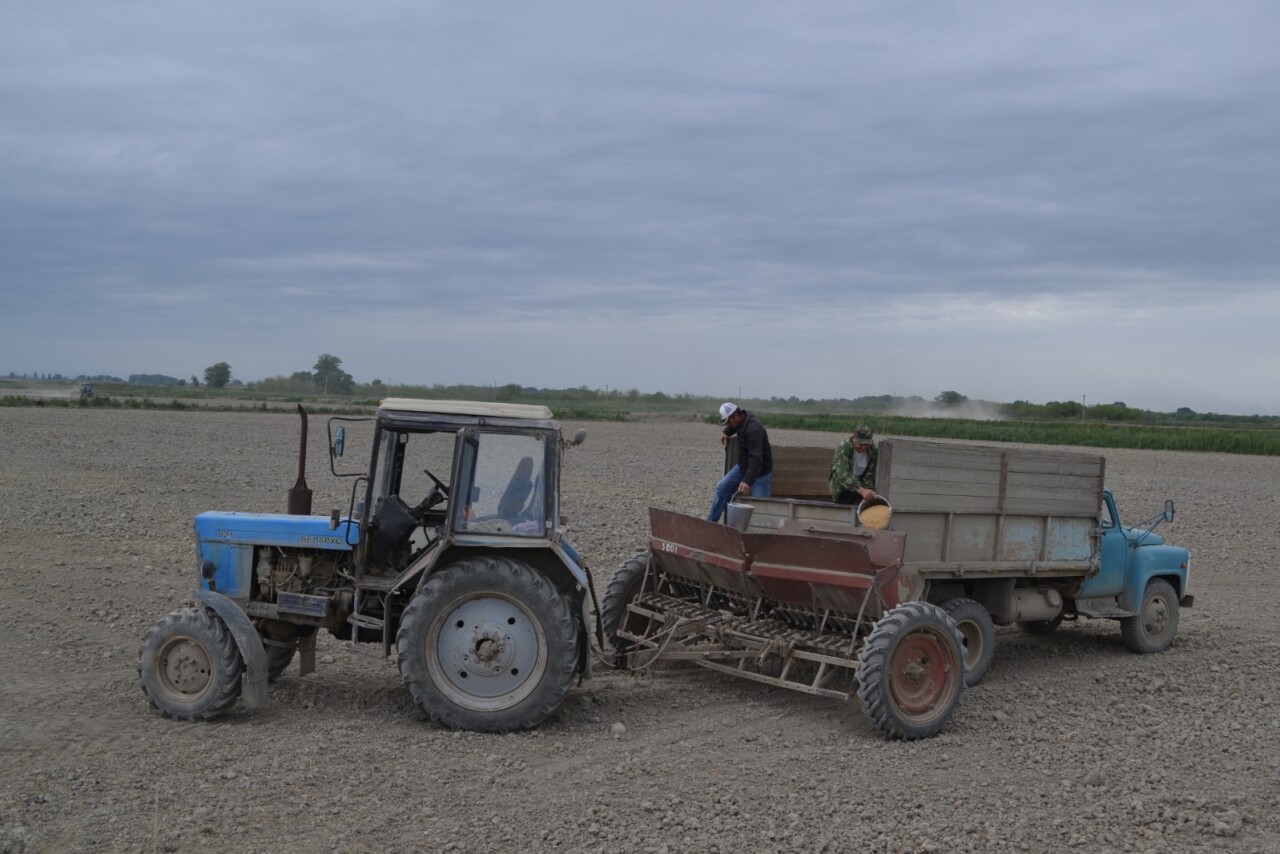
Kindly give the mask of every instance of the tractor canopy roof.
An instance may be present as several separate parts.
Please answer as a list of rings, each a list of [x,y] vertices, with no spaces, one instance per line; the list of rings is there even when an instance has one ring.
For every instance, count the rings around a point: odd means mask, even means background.
[[[525,422],[529,426],[556,429],[551,410],[547,406],[537,405],[475,401],[432,400],[404,398],[387,398],[381,402],[378,412],[378,420],[386,422],[414,422],[439,420],[454,423],[474,420],[481,424],[495,421],[509,424],[513,421]]]

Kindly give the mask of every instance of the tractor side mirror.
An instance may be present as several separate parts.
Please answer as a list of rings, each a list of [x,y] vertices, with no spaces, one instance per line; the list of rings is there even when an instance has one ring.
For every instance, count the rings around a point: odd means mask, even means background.
[[[1166,499],[1163,517],[1165,522],[1171,523],[1174,518],[1174,503],[1172,499]]]
[[[570,443],[575,446],[579,446],[584,442],[587,435],[587,430],[584,428],[580,428],[575,433]]]
[[[332,448],[333,454],[337,457],[343,457],[345,446],[345,426],[338,426],[335,434]]]

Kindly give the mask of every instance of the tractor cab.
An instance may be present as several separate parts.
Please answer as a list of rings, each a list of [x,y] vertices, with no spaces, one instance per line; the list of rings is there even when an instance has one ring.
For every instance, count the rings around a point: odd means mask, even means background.
[[[335,475],[355,477],[349,515],[364,533],[357,547],[358,574],[375,576],[398,575],[445,543],[451,547],[530,547],[559,539],[555,521],[559,518],[558,487],[561,442],[558,427],[547,407],[517,404],[399,399],[385,399],[374,419],[368,471],[338,472],[337,460],[348,452],[347,422],[369,419],[334,418],[330,422],[330,451]]]

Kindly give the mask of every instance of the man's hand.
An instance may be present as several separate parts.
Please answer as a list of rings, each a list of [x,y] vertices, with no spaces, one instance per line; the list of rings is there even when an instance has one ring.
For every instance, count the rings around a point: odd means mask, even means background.
[[[722,432],[720,435],[720,441],[722,445],[727,445],[728,436]]]
[[[740,482],[737,489],[737,494],[749,494],[751,489],[750,485],[744,482]]]
[[[876,498],[877,494],[875,491],[869,488],[858,488],[856,491],[858,495],[862,497],[864,500]]]

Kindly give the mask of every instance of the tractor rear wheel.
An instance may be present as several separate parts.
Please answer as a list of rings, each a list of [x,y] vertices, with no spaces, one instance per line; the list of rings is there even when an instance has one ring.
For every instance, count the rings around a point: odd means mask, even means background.
[[[964,641],[965,687],[972,687],[980,682],[989,669],[993,658],[995,643],[995,626],[987,609],[975,600],[967,598],[956,598],[945,601],[941,606],[954,621]]]
[[[892,609],[879,620],[863,644],[857,672],[859,697],[863,711],[878,728],[892,739],[911,740],[932,736],[946,725],[958,704],[964,688],[964,641],[954,622],[941,607],[924,602],[909,602]]]
[[[142,689],[152,705],[167,717],[190,721],[215,719],[230,709],[240,695],[244,662],[229,629],[213,611],[197,607],[170,613],[148,632],[141,647],[138,668]]]
[[[509,732],[533,727],[557,709],[571,686],[579,657],[580,634],[570,604],[549,579],[519,560],[489,556],[464,559],[427,578],[403,613],[396,640],[400,673],[414,701],[432,720],[451,728],[490,732]]]
[[[642,633],[646,628],[644,619],[627,613],[627,606],[642,592],[648,566],[648,555],[642,552],[625,561],[614,574],[606,588],[601,607],[601,621],[604,634],[617,652],[623,652],[633,644],[617,634],[621,629],[633,634]]]
[[[1139,653],[1157,653],[1167,649],[1176,635],[1179,619],[1179,600],[1172,586],[1164,579],[1153,579],[1146,586],[1138,612],[1135,616],[1120,619],[1121,636],[1126,646],[1132,651]]]

